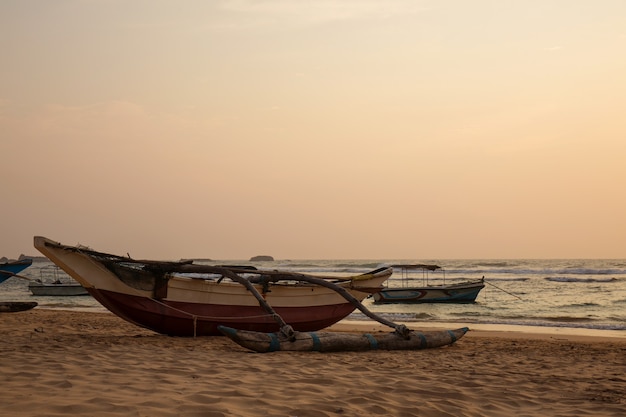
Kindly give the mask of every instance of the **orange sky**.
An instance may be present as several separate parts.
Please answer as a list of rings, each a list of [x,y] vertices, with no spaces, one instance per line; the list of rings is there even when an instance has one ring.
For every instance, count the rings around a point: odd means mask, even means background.
[[[264,253],[281,259],[626,258],[626,116],[626,1],[372,1],[202,0],[181,2],[104,0],[0,1],[0,130],[3,158],[0,175],[3,194],[0,256],[36,255],[31,238],[38,234],[69,244],[81,243],[98,250],[147,258],[185,258],[244,259]]]

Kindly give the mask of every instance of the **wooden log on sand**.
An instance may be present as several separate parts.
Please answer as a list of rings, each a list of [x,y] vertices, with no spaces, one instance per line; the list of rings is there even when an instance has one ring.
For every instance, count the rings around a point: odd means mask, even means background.
[[[218,330],[239,345],[248,349],[261,353],[280,351],[311,351],[328,352],[351,351],[384,350],[415,350],[440,347],[451,344],[461,338],[470,329],[466,327],[454,330],[430,331],[423,332],[417,331],[410,331],[408,336],[402,336],[396,332],[380,334],[361,334],[330,332],[297,332],[293,335],[285,335],[281,333],[265,333],[239,330],[224,326],[218,326]]]

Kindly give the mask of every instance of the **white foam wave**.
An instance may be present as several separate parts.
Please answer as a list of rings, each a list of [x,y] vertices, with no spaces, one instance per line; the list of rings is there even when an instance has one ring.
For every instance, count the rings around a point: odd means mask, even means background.
[[[561,282],[584,283],[601,283],[614,282],[618,280],[612,277],[608,278],[586,278],[564,277],[547,277],[544,279],[548,281]]]

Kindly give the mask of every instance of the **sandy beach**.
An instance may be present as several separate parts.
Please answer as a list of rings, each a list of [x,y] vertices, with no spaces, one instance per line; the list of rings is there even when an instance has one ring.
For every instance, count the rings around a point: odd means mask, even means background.
[[[37,308],[31,311],[0,314],[0,373],[3,383],[0,393],[0,415],[12,416],[296,416],[622,416],[626,407],[626,338],[473,330],[451,347],[420,351],[320,353],[280,352],[265,354],[251,353],[223,337],[177,338],[159,335],[126,322],[109,313],[91,313]],[[343,331],[387,331],[376,324],[343,322],[332,328]]]

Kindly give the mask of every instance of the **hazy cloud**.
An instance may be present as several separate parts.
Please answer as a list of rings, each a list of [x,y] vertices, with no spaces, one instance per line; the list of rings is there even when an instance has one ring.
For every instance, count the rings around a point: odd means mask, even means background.
[[[307,0],[295,2],[286,0],[269,0],[265,1],[243,0],[224,0],[220,6],[220,10],[240,14],[246,14],[257,19],[257,24],[281,23],[291,25],[316,24],[327,22],[366,19],[384,19],[399,15],[404,15],[418,13],[427,9],[420,2],[404,0],[385,1],[353,0],[340,2],[328,0],[319,1]]]

